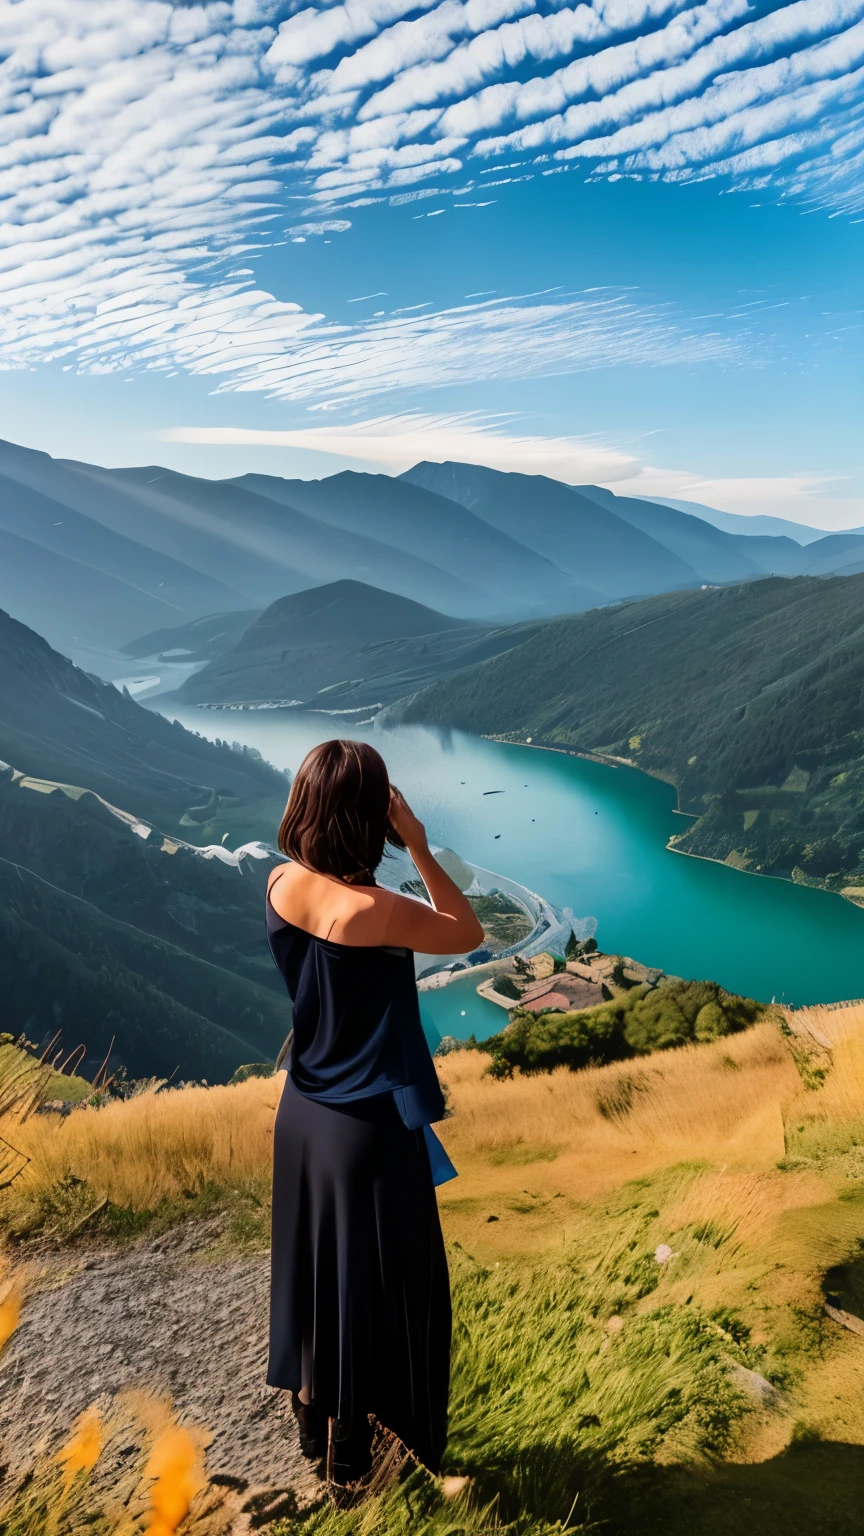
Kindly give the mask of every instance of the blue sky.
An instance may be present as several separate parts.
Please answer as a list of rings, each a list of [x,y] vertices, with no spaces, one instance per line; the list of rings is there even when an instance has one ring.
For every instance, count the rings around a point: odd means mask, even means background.
[[[192,5],[143,0],[0,0],[2,258],[0,262],[0,433],[48,451],[114,464],[159,461],[212,477],[254,469],[311,476],[346,467],[400,470],[419,458],[459,458],[753,512],[771,512],[827,527],[864,525],[864,470],[861,450],[864,180],[864,0],[807,0],[765,7],[740,1],[626,0],[571,5],[523,0],[358,0],[310,7],[267,0]]]

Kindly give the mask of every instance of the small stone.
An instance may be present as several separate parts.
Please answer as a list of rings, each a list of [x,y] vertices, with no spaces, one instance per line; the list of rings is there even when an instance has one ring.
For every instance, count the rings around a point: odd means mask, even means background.
[[[607,1321],[605,1326],[607,1333],[614,1335],[620,1333],[624,1327],[623,1318],[619,1315],[613,1315]]]
[[[826,1314],[833,1320],[850,1331],[860,1335],[864,1335],[864,1320],[838,1307],[826,1302],[825,1307]]]
[[[675,1256],[674,1252],[670,1246],[665,1243],[661,1243],[656,1248],[654,1254],[655,1261],[661,1265],[665,1264]]]
[[[731,1369],[730,1374],[733,1381],[736,1386],[755,1401],[768,1404],[778,1401],[781,1395],[778,1390],[761,1374],[736,1363]]]
[[[469,1486],[470,1478],[466,1476],[449,1475],[442,1478],[442,1492],[445,1499],[451,1500],[457,1497]]]

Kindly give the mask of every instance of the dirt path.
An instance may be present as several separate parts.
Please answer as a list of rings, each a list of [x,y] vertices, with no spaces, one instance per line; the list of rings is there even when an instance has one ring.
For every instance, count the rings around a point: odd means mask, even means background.
[[[49,1256],[33,1267],[19,1325],[0,1358],[0,1458],[14,1474],[29,1468],[38,1453],[54,1449],[68,1434],[77,1416],[94,1402],[106,1406],[117,1393],[132,1386],[170,1397],[177,1414],[213,1435],[207,1455],[207,1472],[241,1480],[250,1490],[293,1490],[301,1502],[321,1489],[300,1454],[287,1395],[266,1387],[268,1258],[265,1254],[209,1263],[202,1255],[215,1232],[186,1226],[135,1248]]]

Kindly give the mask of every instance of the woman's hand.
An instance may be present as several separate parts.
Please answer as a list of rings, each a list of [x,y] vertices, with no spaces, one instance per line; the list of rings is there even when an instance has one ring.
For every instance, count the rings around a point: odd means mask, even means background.
[[[426,889],[430,905],[406,895],[395,895],[384,943],[404,946],[420,954],[454,955],[471,952],[484,941],[484,930],[468,899],[437,861],[429,849],[424,826],[411,810],[397,788],[391,786],[389,817],[392,830],[405,844]]]
[[[395,786],[391,786],[389,813],[389,823],[409,850],[426,848],[427,843],[425,827],[412,811],[401,793]]]

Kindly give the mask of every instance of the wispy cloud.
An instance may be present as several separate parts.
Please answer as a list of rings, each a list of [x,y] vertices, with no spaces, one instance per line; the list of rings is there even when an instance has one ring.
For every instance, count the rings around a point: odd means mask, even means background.
[[[601,484],[621,495],[680,499],[745,514],[772,513],[817,526],[847,528],[864,520],[864,499],[837,494],[843,490],[831,476],[808,473],[780,476],[705,479],[686,469],[666,468],[646,462],[638,454],[597,437],[547,436],[517,432],[512,420],[474,415],[440,415],[405,412],[361,420],[351,424],[330,424],[294,430],[264,430],[229,427],[178,427],[162,433],[162,440],[170,443],[311,451],[367,465],[374,470],[398,474],[422,460],[463,462],[510,472],[551,476],[573,485]]]
[[[443,416],[414,413],[403,413],[369,419],[348,425],[330,425],[286,431],[219,427],[215,428],[181,427],[164,432],[163,441],[221,446],[240,445],[305,449],[358,460],[393,473],[400,473],[421,460],[450,460],[531,474],[551,474],[570,483],[604,482],[638,475],[640,467],[637,458],[592,439],[571,437],[545,438],[517,434],[480,416]]]
[[[419,390],[486,379],[562,375],[616,365],[759,364],[759,340],[748,331],[723,333],[711,324],[689,324],[668,308],[637,303],[630,294],[612,290],[572,297],[517,296],[470,302],[444,310],[413,306],[347,324],[334,324],[237,281],[206,285],[155,270],[141,289],[136,282],[117,294],[111,278],[66,304],[64,284],[42,285],[39,301],[29,300],[30,323],[25,335],[7,334],[6,358],[25,366],[39,358],[74,356],[79,366],[97,373],[135,368],[185,371],[215,378],[215,391],[264,392],[271,398],[324,404],[351,403],[398,390]]]
[[[593,5],[525,0],[357,0],[305,8],[294,0],[0,0],[0,367],[28,367],[48,358],[93,371],[141,367],[213,374],[222,389],[265,390],[288,399],[354,399],[377,390],[633,362],[737,360],[738,341],[625,299],[513,300],[343,328],[256,288],[242,262],[257,248],[345,233],[345,209],[387,199],[397,206],[427,196],[469,198],[484,188],[574,165],[587,174],[686,180],[721,173],[739,186],[762,186],[838,211],[860,206],[864,169],[864,0],[798,0],[755,16],[748,0],[596,0]]]

